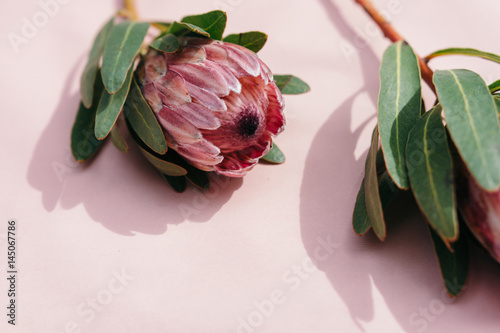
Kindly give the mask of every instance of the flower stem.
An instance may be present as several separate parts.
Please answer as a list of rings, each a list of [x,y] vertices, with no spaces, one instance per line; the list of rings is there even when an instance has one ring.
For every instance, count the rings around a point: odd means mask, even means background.
[[[138,18],[138,16],[135,4],[135,0],[124,0],[124,8],[126,12],[128,17],[132,20],[137,20]]]
[[[384,36],[393,42],[396,42],[404,39],[392,26],[380,13],[373,5],[370,0],[353,0],[359,4],[379,27],[384,34]],[[434,85],[432,81],[433,72],[424,60],[417,54],[416,55],[420,66],[422,78],[436,95],[436,90]]]

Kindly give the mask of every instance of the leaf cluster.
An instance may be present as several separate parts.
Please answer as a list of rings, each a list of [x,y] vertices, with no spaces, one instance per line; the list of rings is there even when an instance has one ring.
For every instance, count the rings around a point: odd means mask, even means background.
[[[353,226],[356,233],[362,235],[372,228],[377,237],[382,241],[386,238],[385,210],[398,191],[411,191],[421,211],[427,222],[446,288],[451,295],[457,296],[463,288],[468,271],[468,253],[464,230],[461,222],[460,207],[457,207],[458,179],[461,166],[465,167],[478,185],[486,191],[498,191],[500,187],[500,97],[496,94],[500,89],[500,80],[488,86],[478,74],[466,69],[438,70],[434,73],[433,82],[436,88],[437,98],[436,104],[426,111],[422,100],[420,67],[415,54],[408,43],[400,41],[391,45],[384,53],[380,69],[380,86],[378,104],[377,123],[365,164],[365,176],[358,194],[353,215]],[[472,49],[453,48],[439,51],[429,55],[426,59],[449,54],[459,54],[480,57],[500,63],[500,56]]]
[[[223,39],[227,18],[223,11],[217,10],[203,14],[184,17],[181,21],[172,23],[150,22],[140,22],[129,20],[118,21],[114,16],[101,29],[94,42],[81,79],[80,89],[82,100],[73,127],[71,137],[71,147],[74,158],[79,162],[85,162],[97,153],[105,140],[109,137],[117,149],[122,152],[128,152],[129,146],[123,134],[126,128],[144,156],[176,191],[181,192],[186,189],[186,179],[203,190],[209,188],[209,181],[207,173],[191,166],[173,150],[169,150],[164,133],[153,111],[145,99],[135,77],[135,67],[149,47],[162,52],[172,53],[179,51],[182,45],[182,37],[191,36],[221,40],[243,46],[254,52],[258,52],[266,43],[267,35],[261,32],[253,31],[245,33],[228,35]],[[284,94],[295,94],[307,92],[310,88],[305,82],[291,75],[276,75],[275,79],[278,86]],[[280,149],[275,144],[263,160],[273,163],[283,163],[285,158]],[[162,31],[149,46],[144,46],[144,40],[152,24]]]

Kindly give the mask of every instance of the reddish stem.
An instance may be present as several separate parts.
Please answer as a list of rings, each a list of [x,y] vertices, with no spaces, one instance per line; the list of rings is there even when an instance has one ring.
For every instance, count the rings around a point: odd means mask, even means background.
[[[135,4],[135,0],[124,0],[124,8],[129,18],[134,21],[138,19],[138,16]]]
[[[405,40],[380,13],[373,5],[370,0],[353,0],[359,4],[379,27],[384,34],[384,36],[393,42]],[[436,95],[436,90],[434,85],[432,81],[433,73],[432,69],[428,66],[426,62],[417,54],[416,55],[420,66],[422,78]]]

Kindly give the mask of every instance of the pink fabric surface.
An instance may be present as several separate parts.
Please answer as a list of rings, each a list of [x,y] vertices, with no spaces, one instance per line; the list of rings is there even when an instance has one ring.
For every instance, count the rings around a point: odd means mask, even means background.
[[[6,275],[7,219],[18,219],[18,315],[16,327],[6,324],[7,286],[4,276],[0,285],[0,332],[37,332],[41,333],[84,332],[288,332],[498,332],[500,327],[500,268],[480,251],[472,250],[469,279],[463,295],[451,302],[446,296],[424,220],[416,210],[399,209],[391,213],[386,243],[381,243],[371,234],[358,238],[351,229],[351,215],[373,126],[378,88],[378,69],[382,53],[388,43],[354,1],[244,0],[178,1],[138,0],[138,8],[142,19],[171,21],[189,14],[206,12],[224,4],[229,16],[226,33],[260,30],[269,34],[269,41],[259,55],[275,73],[293,73],[310,83],[312,90],[308,95],[286,96],[287,129],[276,140],[288,157],[284,166],[259,165],[243,179],[219,179],[206,195],[190,188],[183,194],[175,194],[134,147],[125,155],[108,143],[94,162],[80,166],[72,161],[68,139],[79,101],[79,81],[92,41],[100,26],[114,13],[121,1],[66,0],[15,52],[7,36],[11,32],[21,35],[25,20],[31,21],[43,9],[38,1],[3,2],[0,14],[1,39],[0,88],[2,94],[0,200],[0,272]],[[486,1],[375,0],[375,4],[390,15],[390,20],[422,56],[444,47],[462,46],[500,53],[497,24],[500,2]],[[468,68],[479,72],[488,83],[500,77],[500,66],[483,60],[452,57],[431,62],[433,68]],[[428,88],[424,88],[427,106],[434,102]]]

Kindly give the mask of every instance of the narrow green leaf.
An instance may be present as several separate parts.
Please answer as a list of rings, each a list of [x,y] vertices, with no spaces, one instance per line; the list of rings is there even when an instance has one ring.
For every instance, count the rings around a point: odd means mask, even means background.
[[[124,106],[124,113],[126,118],[134,130],[147,146],[151,148],[155,152],[159,154],[164,154],[168,150],[163,132],[152,110],[144,98],[135,78],[133,77],[129,95]]]
[[[206,190],[210,187],[210,183],[207,172],[200,170],[196,168],[192,167],[193,168],[188,168],[188,173],[186,177],[191,183],[197,187],[202,190]]]
[[[115,25],[111,32],[105,47],[103,56],[102,71],[103,81],[107,91],[112,94],[116,93],[122,86],[125,81],[129,69],[133,66],[133,62],[140,49],[149,27],[151,23],[126,21]]]
[[[435,252],[437,256],[442,277],[448,292],[451,296],[458,296],[461,291],[462,291],[466,281],[469,263],[469,258],[467,242],[464,236],[459,237],[458,241],[451,245],[452,251],[448,248],[437,233],[429,226],[429,229],[434,245]]]
[[[479,185],[490,192],[500,188],[500,129],[495,104],[486,84],[479,75],[471,71],[462,69],[454,70],[439,70],[435,72],[433,80],[436,87],[439,100],[443,106],[450,135],[461,157],[469,170]]]
[[[111,94],[105,90],[99,104],[96,116],[96,122],[95,131],[96,137],[100,140],[106,138],[113,127],[114,126],[126,100],[129,92],[133,73],[133,68],[129,68],[125,82],[120,90],[114,94]]]
[[[175,35],[171,34],[167,34],[158,38],[150,44],[150,48],[151,47],[159,51],[165,52],[168,53],[172,53],[178,50],[179,46],[179,41],[177,37]]]
[[[494,82],[488,86],[489,89],[491,93],[496,93],[494,92],[500,91],[500,80],[498,80]]]
[[[358,193],[354,210],[353,215],[353,228],[356,233],[361,236],[367,232],[371,227],[371,223],[368,217],[368,214],[366,210],[366,206],[364,184],[365,180],[363,180]],[[398,190],[397,186],[394,183],[386,171],[383,171],[378,178],[379,186],[379,191],[382,207],[384,211],[388,206],[394,197]]]
[[[129,129],[130,134],[139,147],[141,152],[144,156],[161,174],[171,176],[183,176],[187,174],[187,170],[174,161],[168,154],[161,155],[153,151],[141,138],[130,121],[130,118],[127,118],[127,125]],[[170,151],[168,153],[174,153],[176,152]]]
[[[210,37],[210,34],[200,27],[197,26],[192,24],[179,22],[173,22],[172,26],[170,28],[169,33],[179,37],[182,37],[188,35],[192,33],[196,36],[196,35],[204,37]]]
[[[383,155],[383,153],[381,149],[380,148],[377,152],[376,159],[376,163],[377,177],[379,177],[387,170],[386,168],[385,161]]]
[[[422,99],[421,98],[420,111],[420,117],[424,115],[426,111],[425,106],[424,100]]]
[[[309,85],[299,78],[295,76],[291,75],[274,75],[274,79],[276,83],[282,94],[300,94],[305,93],[310,91]]]
[[[115,147],[120,151],[126,153],[128,153],[129,147],[122,134],[117,124],[115,124],[112,129],[110,135],[112,141]]]
[[[99,140],[95,137],[95,130],[94,132],[97,108],[104,89],[99,70],[94,85],[94,94],[91,108],[87,109],[81,102],[72,130],[71,137],[71,147],[72,153],[76,161],[83,162],[90,158],[99,148],[103,142]]]
[[[268,36],[264,33],[256,31],[249,32],[237,34],[232,34],[225,37],[223,41],[239,45],[244,47],[256,53],[261,50],[266,43]]]
[[[500,97],[499,95],[495,95],[493,96],[497,111],[497,114],[500,119]]]
[[[263,157],[261,159],[267,162],[271,163],[280,164],[284,163],[286,159],[285,156],[279,147],[274,143],[270,151]]]
[[[363,179],[358,192],[353,213],[352,224],[353,222],[353,228],[356,234],[361,236],[368,232],[371,227],[371,223],[368,218],[368,215],[366,210],[365,193],[365,180]]]
[[[378,103],[378,122],[383,150],[388,172],[398,187],[408,189],[409,185],[405,161],[405,154],[406,144],[409,132],[420,117],[421,101],[421,82],[420,71],[417,59],[411,47],[403,41],[399,41],[388,47],[383,56],[380,71],[380,87]]]
[[[427,60],[440,56],[449,55],[462,55],[478,57],[493,61],[499,63],[500,63],[500,56],[495,54],[482,51],[476,49],[468,48],[446,48],[448,49],[443,49],[432,53],[425,58]]]
[[[217,40],[221,40],[226,26],[227,18],[226,13],[220,10],[216,10],[204,14],[184,17],[181,21],[181,23],[186,23],[200,28],[207,32],[211,38]]]
[[[165,160],[162,155],[157,155],[150,152],[142,146],[140,146],[141,151],[147,160],[161,173],[165,175],[172,176],[183,176],[187,174],[186,170],[178,165]]]
[[[206,190],[210,187],[210,182],[208,176],[208,172],[198,169],[190,164],[184,159],[176,152],[171,148],[166,155],[169,161],[182,167],[187,171],[186,179],[190,181],[195,186],[202,190]]]
[[[379,140],[379,136],[378,127],[376,127],[373,132],[371,146],[368,153],[365,164],[365,176],[364,185],[366,209],[369,221],[370,221],[374,231],[377,236],[381,241],[385,240],[386,234],[386,229],[381,200],[379,190],[376,166],[376,158]]]
[[[186,187],[186,177],[182,176],[178,177],[169,176],[167,175],[163,175],[164,178],[168,183],[176,192],[181,193],[185,191]]]
[[[437,106],[423,116],[417,123],[410,133],[406,150],[406,160],[411,187],[420,209],[433,228],[448,246],[457,239],[459,231],[454,191],[452,158],[448,146],[446,134],[441,115],[442,108]]]
[[[95,40],[89,55],[88,61],[82,75],[81,80],[80,87],[80,91],[82,98],[83,103],[86,108],[90,108],[92,105],[93,96],[94,92],[94,85],[96,78],[97,73],[100,60],[102,55],[110,33],[113,27],[114,21],[114,17],[108,21],[100,31],[97,36]]]

